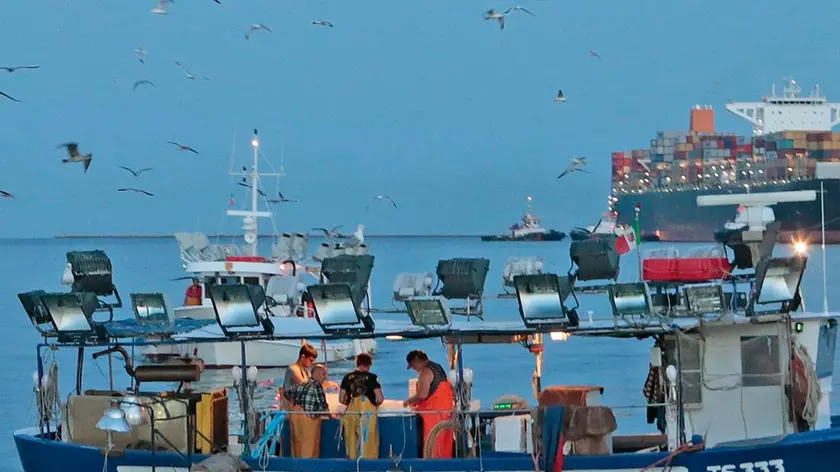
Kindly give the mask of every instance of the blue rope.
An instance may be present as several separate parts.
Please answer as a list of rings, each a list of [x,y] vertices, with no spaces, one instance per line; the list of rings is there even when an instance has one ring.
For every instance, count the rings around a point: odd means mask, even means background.
[[[271,452],[275,447],[285,421],[286,413],[285,411],[280,411],[275,413],[275,415],[267,426],[264,434],[259,440],[254,450],[250,456],[254,459],[259,459],[262,455],[267,446]],[[263,420],[271,414],[269,413],[263,413],[260,418]]]

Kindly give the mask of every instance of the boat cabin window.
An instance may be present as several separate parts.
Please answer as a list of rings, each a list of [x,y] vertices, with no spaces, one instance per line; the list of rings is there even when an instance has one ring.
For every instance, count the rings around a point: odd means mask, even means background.
[[[243,282],[244,284],[253,285],[260,285],[260,278],[258,277],[243,277]]]
[[[220,277],[220,284],[225,285],[233,285],[241,283],[239,277]]]
[[[779,386],[781,382],[781,361],[779,347],[778,336],[772,335],[770,336],[741,336],[740,341],[742,376],[742,385],[746,387]]]
[[[681,366],[682,380],[682,392],[685,406],[702,405],[703,368],[702,361],[701,342],[697,337],[686,335],[679,335],[679,363],[677,358],[676,337],[670,336],[664,339],[665,365]]]
[[[209,287],[216,284],[216,277],[206,276],[203,281],[204,287],[203,293],[205,298],[209,299],[210,298]]]

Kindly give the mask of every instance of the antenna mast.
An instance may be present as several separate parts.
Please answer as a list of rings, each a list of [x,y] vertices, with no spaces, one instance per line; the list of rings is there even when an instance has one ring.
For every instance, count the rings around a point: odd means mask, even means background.
[[[259,196],[260,194],[259,179],[261,175],[268,176],[275,176],[279,177],[283,175],[282,173],[265,174],[259,174],[259,163],[260,143],[257,129],[254,129],[254,134],[251,143],[253,151],[253,164],[251,172],[247,173],[243,168],[243,172],[231,172],[230,175],[245,176],[251,177],[251,210],[229,210],[225,213],[230,216],[239,216],[243,217],[244,240],[250,247],[250,256],[258,256],[258,218],[272,218],[272,213],[268,211],[259,211]]]

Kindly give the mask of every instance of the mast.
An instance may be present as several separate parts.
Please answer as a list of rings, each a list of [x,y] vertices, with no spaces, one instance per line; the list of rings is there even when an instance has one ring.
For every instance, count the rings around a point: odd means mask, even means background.
[[[253,162],[250,174],[244,170],[241,172],[231,172],[230,175],[241,176],[249,176],[251,179],[251,206],[250,210],[229,210],[225,213],[229,216],[241,216],[243,219],[244,240],[249,246],[251,256],[258,256],[258,218],[270,218],[274,215],[268,211],[259,211],[259,201],[260,189],[259,182],[260,176],[274,176],[279,177],[284,175],[283,173],[259,174],[259,163],[260,143],[257,129],[254,129],[254,134],[251,143],[253,151]]]

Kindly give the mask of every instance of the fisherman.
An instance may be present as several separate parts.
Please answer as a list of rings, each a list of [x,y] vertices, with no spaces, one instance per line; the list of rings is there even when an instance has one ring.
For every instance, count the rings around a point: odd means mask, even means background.
[[[342,418],[347,454],[349,459],[356,459],[360,456],[365,459],[379,459],[379,438],[377,424],[377,408],[383,403],[384,398],[377,375],[370,372],[372,364],[372,356],[367,353],[361,353],[356,356],[356,370],[345,375],[340,384],[339,402],[347,407]]]
[[[325,396],[324,386],[328,381],[328,370],[323,364],[315,364],[312,368],[311,376],[304,382],[283,390],[287,399],[291,404],[291,412],[290,416],[291,428],[291,452],[293,458],[319,458],[320,452],[321,421],[328,417],[337,417],[331,413]]]
[[[452,417],[451,411],[454,407],[454,391],[449,381],[445,370],[441,365],[431,361],[423,350],[413,350],[406,356],[407,368],[418,371],[418,379],[416,393],[403,402],[403,406],[410,406],[421,415],[423,427],[423,443],[428,442],[431,430],[438,424],[450,421]],[[432,457],[443,458],[454,458],[454,435],[452,429],[444,429],[438,433],[432,453]]]
[[[318,356],[318,352],[316,348],[310,344],[306,343],[300,347],[298,360],[286,369],[283,386],[284,391],[295,385],[302,384],[310,379],[310,375],[309,368],[313,366]]]
[[[186,291],[184,305],[187,306],[198,306],[202,305],[202,288],[200,284],[198,278],[192,278],[192,285],[189,286]]]

